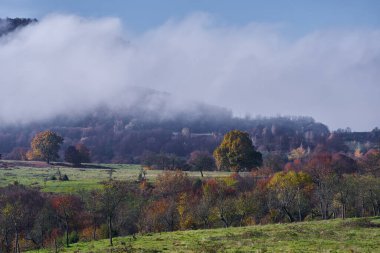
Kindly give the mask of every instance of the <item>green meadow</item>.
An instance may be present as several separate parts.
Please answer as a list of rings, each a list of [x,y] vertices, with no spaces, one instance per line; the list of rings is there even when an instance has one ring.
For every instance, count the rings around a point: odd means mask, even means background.
[[[101,187],[100,183],[110,178],[110,171],[112,168],[112,179],[117,180],[128,180],[130,181],[137,180],[141,169],[141,165],[117,164],[87,164],[87,168],[74,168],[70,167],[53,165],[49,167],[45,165],[40,167],[31,167],[29,162],[24,164],[26,165],[22,167],[23,163],[18,162],[16,166],[10,166],[7,168],[0,168],[0,187],[17,182],[25,185],[42,188],[40,189],[45,192],[68,193],[75,193],[85,190],[95,189]],[[158,170],[146,170],[146,176],[149,181],[154,181],[157,176],[164,171]],[[204,172],[205,177],[221,177],[230,175],[230,172]],[[67,174],[69,181],[50,180],[54,176],[58,178],[59,170],[62,175]],[[192,171],[187,173],[193,177],[200,177],[200,172]],[[3,163],[10,164],[13,162],[3,161]]]
[[[317,221],[287,224],[282,224],[260,225],[245,227],[222,228],[218,229],[185,231],[159,233],[115,238],[113,247],[109,246],[108,240],[103,240],[73,244],[68,248],[62,248],[60,252],[92,253],[119,252],[301,252],[372,252],[380,252],[380,217],[366,219],[349,219],[343,220],[339,219],[324,221]],[[51,252],[51,248],[32,252]]]

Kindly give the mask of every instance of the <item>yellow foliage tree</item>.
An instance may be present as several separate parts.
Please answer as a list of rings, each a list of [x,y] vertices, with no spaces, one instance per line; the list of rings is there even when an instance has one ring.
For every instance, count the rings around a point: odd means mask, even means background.
[[[269,182],[268,186],[277,202],[278,208],[281,211],[288,217],[291,222],[295,221],[292,209],[294,210],[294,206],[297,206],[298,212],[299,220],[302,220],[301,209],[301,203],[300,199],[302,194],[308,192],[313,186],[311,177],[307,173],[301,172],[290,171],[288,172],[279,172],[274,175]]]
[[[28,160],[41,160],[45,161],[49,164],[53,160],[59,158],[58,152],[62,143],[64,139],[56,133],[52,131],[48,130],[39,133],[34,137],[31,143],[31,150],[27,154]]]
[[[250,138],[248,133],[237,130],[232,130],[225,135],[221,144],[214,151],[213,155],[216,161],[217,166],[219,170],[232,170],[237,172],[250,170],[257,167],[261,166],[262,162],[262,154],[256,151]]]

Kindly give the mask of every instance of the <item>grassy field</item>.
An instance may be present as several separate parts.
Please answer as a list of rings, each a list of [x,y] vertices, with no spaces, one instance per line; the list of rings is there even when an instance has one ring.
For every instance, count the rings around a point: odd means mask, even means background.
[[[93,189],[100,187],[100,182],[109,179],[109,168],[113,168],[112,178],[116,180],[137,180],[141,167],[140,165],[116,164],[98,164],[88,165],[99,168],[75,168],[60,166],[52,166],[50,167],[43,163],[35,163],[32,168],[30,163],[17,162],[16,166],[10,161],[2,161],[4,164],[13,164],[7,168],[0,168],[0,187],[5,186],[14,182],[17,181],[22,184],[26,185],[39,187],[46,192],[59,192],[70,193]],[[47,180],[53,176],[58,174],[58,168],[63,176],[64,173],[69,177],[69,181]],[[152,181],[163,171],[157,170],[148,170],[146,175],[148,180]],[[228,176],[230,172],[205,172],[205,177],[217,177]],[[188,172],[189,176],[200,177],[200,172]]]
[[[380,252],[380,217],[367,219],[356,219],[319,221],[285,224],[258,225],[256,226],[206,230],[185,231],[151,234],[135,237],[137,238],[125,237],[116,238],[114,248],[108,247],[108,240],[101,240],[93,242],[73,244],[68,248],[62,249],[62,252],[91,253],[116,252],[332,252]],[[48,250],[41,250],[36,252],[51,252]]]

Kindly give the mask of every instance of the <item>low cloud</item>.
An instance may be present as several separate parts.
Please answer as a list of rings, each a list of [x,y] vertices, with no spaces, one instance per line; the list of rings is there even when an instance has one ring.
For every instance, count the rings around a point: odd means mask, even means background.
[[[350,126],[355,130],[368,130],[380,125],[377,109],[380,105],[380,30],[343,30],[317,31],[296,39],[288,39],[274,26],[253,23],[243,27],[230,27],[217,24],[207,14],[196,14],[181,20],[172,20],[141,34],[125,31],[119,19],[114,18],[96,19],[85,19],[74,16],[53,15],[23,29],[0,38],[0,122],[11,123],[45,119],[60,114],[79,114],[102,104],[112,107],[127,108],[143,102],[147,109],[156,109],[166,116],[189,110],[191,103],[184,101],[197,101],[229,108],[237,115],[309,115],[333,128]],[[171,96],[151,95],[152,99],[141,99],[145,89],[169,93]]]

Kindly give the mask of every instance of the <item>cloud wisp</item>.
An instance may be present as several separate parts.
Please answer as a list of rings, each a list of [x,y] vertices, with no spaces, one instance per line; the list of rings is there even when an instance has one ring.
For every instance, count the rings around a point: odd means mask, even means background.
[[[196,14],[181,20],[172,20],[141,34],[134,34],[124,30],[119,18],[85,19],[75,16],[51,15],[39,22],[0,38],[0,85],[1,89],[0,106],[0,122],[9,123],[46,119],[56,115],[68,113],[78,114],[102,104],[126,108],[140,102],[142,92],[145,88],[170,93],[170,101],[165,101],[163,110],[160,96],[142,100],[145,106],[153,111],[156,107],[165,116],[188,110],[192,100],[229,108],[237,115],[307,115],[329,125],[332,129],[349,126],[356,130],[367,130],[380,125],[377,109],[380,105],[380,30],[364,29],[337,31],[318,31],[290,41],[273,26],[253,23],[243,27],[232,27],[215,24],[212,18],[205,14]]]

